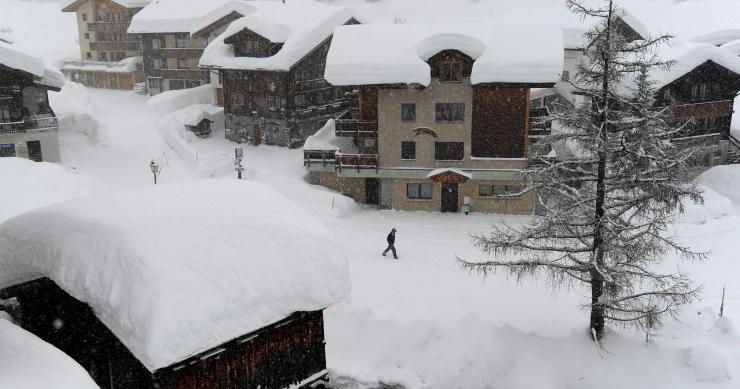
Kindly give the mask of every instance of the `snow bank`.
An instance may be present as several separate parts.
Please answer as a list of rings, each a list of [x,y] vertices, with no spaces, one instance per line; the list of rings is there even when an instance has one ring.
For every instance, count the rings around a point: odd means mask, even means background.
[[[253,1],[249,3],[256,11],[231,23],[224,33],[215,39],[205,50],[200,60],[200,66],[231,69],[251,69],[288,70],[326,39],[331,36],[335,27],[345,24],[353,17],[347,9],[323,4],[313,0],[302,1],[290,1],[285,3],[272,1]],[[250,57],[235,57],[232,45],[225,43],[225,39],[245,29],[252,31],[272,42],[283,43],[282,48],[274,55],[262,58]]]
[[[74,70],[89,71],[113,73],[127,73],[136,71],[138,67],[142,65],[143,58],[138,56],[136,57],[129,57],[117,62],[84,61],[65,61],[63,65],[63,70]]]
[[[736,206],[740,206],[740,192],[737,187],[740,183],[740,165],[728,165],[716,166],[711,168],[697,177],[694,182],[710,188],[719,194],[726,197]]]
[[[704,346],[696,346],[685,351],[685,361],[686,365],[693,368],[695,373],[696,379],[701,382],[723,382],[733,379],[727,364],[726,358],[719,352],[712,348]]]
[[[0,158],[0,182],[2,182],[2,202],[0,206],[0,222],[33,209],[87,195],[91,192],[93,183],[92,179],[86,176],[78,175],[72,173],[60,165],[46,162],[34,162],[26,159],[16,158]]]
[[[70,132],[81,133],[87,136],[92,143],[106,145],[108,138],[107,129],[98,119],[95,112],[91,109],[92,99],[88,91],[83,85],[67,81],[62,88],[60,92],[49,92],[49,98],[50,104],[58,119],[60,132]]]
[[[0,317],[0,388],[37,389],[87,389],[98,388],[86,371],[71,358],[59,350],[23,329]]]
[[[216,97],[214,87],[210,84],[206,84],[198,87],[179,90],[173,90],[164,92],[152,97],[147,103],[147,109],[158,118],[168,113],[183,109],[196,104],[205,104],[216,105]]]
[[[336,29],[328,55],[325,73],[325,78],[334,85],[357,85],[398,83],[430,85],[431,76],[427,59],[443,50],[452,49],[460,51],[475,59],[470,80],[474,84],[492,82],[525,83],[556,83],[563,68],[563,39],[561,27],[552,17],[526,15],[528,22],[523,24],[518,17],[495,17],[487,23],[374,25],[342,26]]]
[[[345,254],[328,230],[284,195],[255,182],[231,180],[201,180],[154,186],[84,198],[30,212],[0,224],[0,286],[6,286],[46,275],[74,297],[89,304],[100,319],[149,370],[156,370],[282,319],[294,312],[322,309],[345,298],[349,290],[348,270]]]
[[[718,193],[714,190],[704,185],[698,185],[703,192],[704,204],[699,204],[695,203],[689,199],[683,200],[684,212],[676,220],[681,223],[703,224],[711,220],[734,215],[732,203],[728,198]]]
[[[198,125],[202,120],[207,119],[214,121],[224,121],[224,108],[209,104],[196,104],[176,111],[172,113],[172,118],[183,125],[194,126]]]
[[[358,153],[357,145],[355,146],[351,138],[343,137],[337,137],[335,130],[335,123],[334,119],[329,119],[325,125],[313,135],[309,136],[306,140],[303,147],[304,150],[337,150],[346,153]]]
[[[143,33],[190,32],[198,25],[202,17],[217,8],[222,6],[232,0],[158,0],[152,2],[136,14],[133,18],[128,29],[128,33]]]

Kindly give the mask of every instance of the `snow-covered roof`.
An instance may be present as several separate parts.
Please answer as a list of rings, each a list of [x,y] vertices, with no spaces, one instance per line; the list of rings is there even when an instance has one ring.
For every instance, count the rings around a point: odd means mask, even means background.
[[[1,31],[0,32],[0,42],[11,44],[14,42],[12,37],[8,34]]]
[[[526,24],[515,18],[501,18],[485,23],[374,25],[343,26],[336,28],[328,56],[324,78],[334,85],[361,85],[398,83],[430,85],[431,77],[428,59],[443,50],[452,49],[461,51],[475,60],[470,81],[474,84],[492,82],[519,83],[553,83],[559,80],[563,65],[563,44],[560,24],[548,18],[532,18]]]
[[[658,69],[650,73],[651,78],[655,83],[655,87],[659,89],[667,85],[695,69],[709,60],[723,67],[736,74],[740,75],[740,57],[727,50],[708,43],[696,43],[673,39],[669,44],[662,45],[659,49],[657,54],[664,60],[675,61],[669,70]]]
[[[336,134],[335,119],[329,119],[324,126],[315,133],[307,138],[303,147],[304,150],[335,150],[346,153],[358,153],[359,151],[352,138],[346,137],[337,137]]]
[[[60,389],[97,389],[98,387],[84,369],[66,354],[27,331],[0,316],[0,388],[46,389],[51,388]]]
[[[73,70],[90,71],[114,73],[127,73],[136,71],[138,66],[142,64],[142,57],[138,56],[134,57],[129,57],[117,62],[85,61],[65,61],[62,70]]]
[[[726,29],[703,34],[689,39],[693,42],[702,43],[706,43],[714,45],[719,46],[732,41],[740,39],[740,29]]]
[[[129,33],[164,33],[185,32],[190,33],[200,23],[203,16],[233,0],[154,0],[133,17],[128,30]]]
[[[740,39],[736,39],[738,40],[731,41],[726,43],[721,46],[722,48],[727,50],[736,55],[740,56]]]
[[[446,167],[448,168],[440,168],[432,170],[426,177],[431,178],[440,175],[444,173],[453,173],[467,178],[468,179],[472,179],[472,174],[456,168]]]
[[[262,184],[243,180],[211,179],[152,186],[78,199],[29,212],[0,223],[0,288],[47,276],[75,298],[90,305],[95,314],[150,371],[163,368],[280,320],[297,311],[319,310],[344,299],[349,291],[348,267],[343,249],[335,241],[328,229],[285,196]]]
[[[146,6],[152,0],[110,0],[113,2],[122,6],[126,8],[141,8]],[[64,0],[61,7],[64,12],[74,12],[81,5],[85,3],[90,0]]]
[[[174,119],[181,124],[188,126],[196,126],[206,118],[212,122],[215,121],[215,117],[220,114],[223,115],[224,108],[209,104],[196,104],[173,112],[172,114]]]
[[[335,27],[340,26],[353,19],[349,9],[327,5],[311,0],[281,2],[257,0],[248,3],[255,8],[254,12],[231,23],[226,31],[209,44],[200,60],[200,65],[206,67],[233,69],[245,69],[288,70],[301,59],[322,42],[332,35]],[[247,29],[275,43],[283,43],[282,48],[273,56],[260,58],[252,57],[235,57],[232,45],[225,43],[226,39],[246,29]]]
[[[233,13],[237,13],[243,16],[250,14],[255,11],[256,8],[252,5],[253,0],[232,0],[214,9],[203,16],[197,22],[192,25],[190,33],[192,35],[225,17]]]
[[[588,31],[590,26],[599,21],[596,19],[590,19],[582,21],[576,26],[567,23],[567,16],[565,25],[563,29],[563,41],[565,49],[583,49],[589,43],[585,35]],[[628,26],[639,35],[643,38],[647,38],[649,35],[649,30],[638,18],[628,11],[624,9],[618,9],[617,12],[618,17]]]
[[[64,83],[64,77],[58,70],[47,67],[41,58],[26,52],[16,47],[12,44],[0,41],[0,64],[12,69],[14,69],[28,73],[34,76],[35,83],[55,88],[61,88]]]

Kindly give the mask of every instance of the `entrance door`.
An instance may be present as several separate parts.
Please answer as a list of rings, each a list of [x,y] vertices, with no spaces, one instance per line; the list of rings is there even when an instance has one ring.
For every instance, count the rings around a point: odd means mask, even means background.
[[[441,212],[458,212],[458,184],[454,183],[443,183],[441,189]]]
[[[255,126],[253,139],[252,140],[252,145],[257,146],[259,146],[262,142],[262,131],[260,127],[259,126]]]
[[[375,178],[366,178],[365,180],[366,204],[379,205],[379,179]]]
[[[27,141],[28,155],[28,159],[37,162],[41,162],[42,160],[41,142],[37,140],[33,141]]]

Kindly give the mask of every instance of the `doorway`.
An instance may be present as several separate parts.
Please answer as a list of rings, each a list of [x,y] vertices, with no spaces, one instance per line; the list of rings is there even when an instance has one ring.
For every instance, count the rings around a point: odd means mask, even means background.
[[[375,178],[365,178],[365,187],[366,203],[373,205],[379,205],[380,196],[379,195],[379,189],[380,185],[379,183],[379,179]]]
[[[458,183],[443,183],[441,189],[441,212],[458,212]]]
[[[33,141],[28,141],[27,143],[28,155],[28,159],[37,162],[42,162],[43,158],[42,157],[41,142],[37,140]]]

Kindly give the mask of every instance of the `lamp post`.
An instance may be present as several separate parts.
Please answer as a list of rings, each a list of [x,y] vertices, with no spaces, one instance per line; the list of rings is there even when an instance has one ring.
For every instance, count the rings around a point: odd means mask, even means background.
[[[151,171],[153,175],[155,186],[157,183],[157,177],[161,170],[161,165],[157,162],[153,160],[152,160],[149,165]]]

